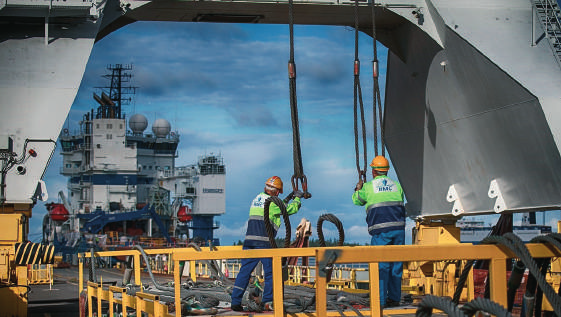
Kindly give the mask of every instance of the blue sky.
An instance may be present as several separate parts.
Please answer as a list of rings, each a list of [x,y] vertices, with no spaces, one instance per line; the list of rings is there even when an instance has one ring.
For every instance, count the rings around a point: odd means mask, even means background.
[[[156,118],[166,118],[180,135],[178,166],[194,163],[200,154],[222,153],[227,168],[226,185],[226,214],[216,218],[222,225],[215,234],[224,246],[243,239],[250,201],[263,189],[263,183],[269,176],[278,175],[285,181],[285,194],[289,192],[289,180],[293,173],[292,142],[287,66],[289,55],[288,25],[253,25],[161,22],[137,22],[113,33],[95,44],[79,91],[65,124],[72,131],[77,128],[82,115],[96,105],[92,97],[95,88],[108,84],[102,77],[108,64],[134,64],[132,85],[139,87],[131,105],[124,108],[126,114],[142,113],[149,119],[149,128]],[[314,229],[319,215],[332,212],[343,222],[347,241],[364,244],[370,241],[366,228],[364,208],[352,205],[351,196],[357,180],[355,161],[353,118],[353,84],[354,30],[348,27],[295,26],[295,59],[298,71],[297,86],[303,164],[312,198],[303,202],[300,212],[292,217],[293,228],[304,217],[311,221]],[[360,34],[361,81],[368,128],[368,158],[373,158],[371,111],[372,105],[372,38]],[[66,193],[66,179],[59,174],[62,159],[57,150],[44,178],[52,200],[61,189]],[[40,205],[35,208],[31,224],[31,238],[37,237],[45,208]],[[387,50],[378,43],[378,56],[380,60],[380,82],[382,95],[384,91]],[[336,228],[325,225],[325,238],[337,238]],[[413,223],[408,222],[407,236]]]

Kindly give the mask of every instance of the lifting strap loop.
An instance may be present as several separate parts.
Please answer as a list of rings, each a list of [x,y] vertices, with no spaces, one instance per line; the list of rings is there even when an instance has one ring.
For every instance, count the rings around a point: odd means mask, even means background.
[[[311,195],[308,191],[307,184],[307,179],[303,170],[300,142],[298,115],[297,105],[296,82],[296,67],[294,59],[294,33],[293,29],[294,23],[293,4],[293,0],[289,0],[289,22],[290,44],[290,57],[288,65],[290,96],[291,119],[293,131],[293,151],[294,173],[291,180],[293,189],[294,192],[299,190],[298,182],[300,181],[302,185],[302,190],[306,199],[311,197]]]
[[[360,80],[360,62],[358,56],[358,30],[359,26],[358,19],[358,0],[355,0],[354,10],[355,20],[355,49],[354,72],[354,126],[355,146],[356,166],[359,179],[366,183],[367,146],[366,145],[366,132],[364,110]],[[358,105],[360,105],[361,128],[362,132],[363,160],[363,170],[360,166],[360,155],[358,129]]]
[[[383,112],[381,102],[381,97],[378,79],[379,73],[377,53],[376,22],[375,24],[375,0],[372,0],[371,6],[372,24],[373,52],[373,59],[372,63],[373,75],[373,120],[374,140],[375,156],[378,156],[378,122],[380,127],[380,141],[381,155],[385,157],[385,149],[384,138],[385,134],[383,120]]]

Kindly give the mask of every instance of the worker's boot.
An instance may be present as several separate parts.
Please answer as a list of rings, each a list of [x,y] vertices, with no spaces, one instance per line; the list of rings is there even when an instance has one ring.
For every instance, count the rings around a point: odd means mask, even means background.
[[[231,309],[234,311],[244,311],[244,310],[243,306],[239,304],[234,304],[236,305],[231,305]]]
[[[266,302],[261,304],[263,312],[264,311],[272,311],[274,310],[273,306],[273,302]]]

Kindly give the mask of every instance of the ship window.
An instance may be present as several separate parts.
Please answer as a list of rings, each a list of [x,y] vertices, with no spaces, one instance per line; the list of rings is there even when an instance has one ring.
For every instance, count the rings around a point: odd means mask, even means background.
[[[112,139],[112,134],[107,134],[106,137],[108,139]]]
[[[121,123],[119,126],[119,129],[123,130],[121,129],[123,129],[123,125]]]
[[[164,170],[165,169],[166,170],[170,170],[170,166],[165,166]]]
[[[107,129],[112,129],[112,124],[107,124]]]
[[[66,164],[66,168],[70,168],[73,166],[70,164]]]
[[[96,145],[99,150],[101,148],[100,144],[98,144]]]
[[[152,170],[152,166],[149,166],[149,169]]]
[[[99,129],[100,127],[100,125],[98,124],[96,124],[96,128]]]

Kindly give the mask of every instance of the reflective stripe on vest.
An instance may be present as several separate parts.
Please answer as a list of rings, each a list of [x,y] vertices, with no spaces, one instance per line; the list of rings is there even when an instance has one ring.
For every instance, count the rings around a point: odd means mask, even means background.
[[[383,202],[372,204],[366,207],[366,213],[368,214],[369,211],[374,208],[383,207],[398,206],[402,206],[404,205],[402,201],[389,201],[387,202]],[[360,198],[360,195],[357,196]]]
[[[362,203],[360,204],[365,204],[368,202],[361,197],[359,191],[357,194],[357,199]]]
[[[249,218],[249,220],[257,220],[264,221],[264,216],[252,215]],[[275,231],[279,231],[278,230],[280,226],[278,226],[269,219],[269,221],[273,227]]]
[[[247,235],[245,236],[246,240],[253,240],[260,241],[269,242],[269,238],[268,237],[252,235]]]
[[[405,222],[403,221],[399,221],[395,222],[390,222],[382,223],[370,226],[368,229],[369,232],[373,230],[385,228],[390,227],[405,226]]]

